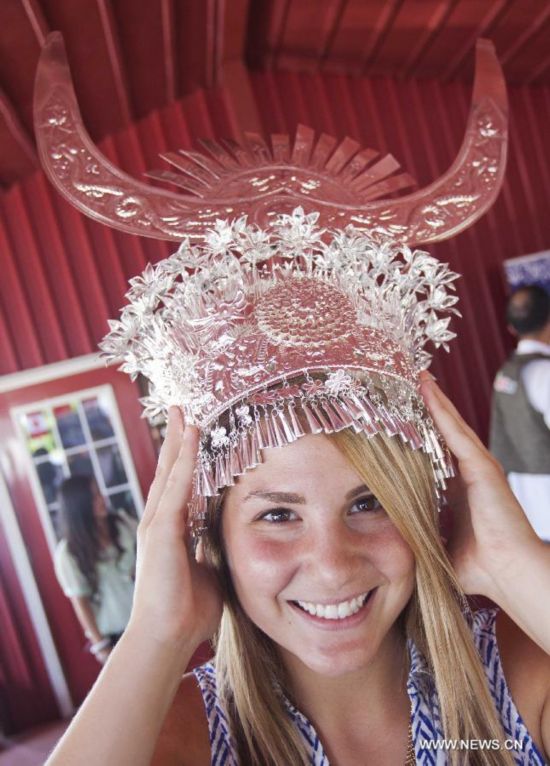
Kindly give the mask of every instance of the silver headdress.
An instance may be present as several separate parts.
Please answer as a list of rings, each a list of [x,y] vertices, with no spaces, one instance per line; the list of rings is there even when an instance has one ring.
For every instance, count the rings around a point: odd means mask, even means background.
[[[312,132],[300,127],[292,147],[287,137],[273,136],[271,151],[258,136],[248,137],[244,146],[208,143],[209,156],[187,152],[167,157],[185,175],[155,174],[186,188],[196,196],[169,193],[143,185],[118,171],[98,152],[84,132],[58,39],[53,40],[45,54],[37,80],[35,115],[41,159],[54,183],[81,210],[120,229],[171,239],[190,233],[176,253],[130,281],[129,302],[101,346],[106,355],[134,377],[141,372],[150,380],[150,391],[144,402],[146,415],[156,416],[174,404],[182,407],[187,421],[201,427],[201,439],[192,506],[192,523],[199,530],[205,516],[207,499],[261,461],[261,450],[290,443],[306,433],[334,432],[348,427],[371,436],[381,431],[431,455],[436,483],[441,489],[452,472],[451,462],[418,394],[418,373],[430,364],[426,343],[445,347],[454,334],[449,329],[450,313],[456,313],[453,281],[458,276],[425,252],[410,250],[408,244],[442,240],[472,224],[493,202],[502,182],[506,152],[506,103],[501,73],[490,45],[478,45],[478,69],[471,116],[460,156],[444,176],[425,189],[394,199],[378,199],[412,182],[408,175],[392,175],[398,164],[346,140],[339,144],[325,135],[314,144]]]

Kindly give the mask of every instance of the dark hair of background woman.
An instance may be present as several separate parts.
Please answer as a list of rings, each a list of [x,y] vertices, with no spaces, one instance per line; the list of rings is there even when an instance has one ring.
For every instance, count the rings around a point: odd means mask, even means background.
[[[91,589],[91,599],[96,598],[98,585],[96,565],[101,556],[99,533],[93,508],[94,500],[94,488],[95,480],[89,476],[73,476],[62,482],[59,491],[63,537],[67,540],[69,550],[75,559],[80,570],[88,582]],[[106,519],[110,540],[117,549],[120,556],[123,552],[118,536],[118,527],[116,514],[108,513]]]

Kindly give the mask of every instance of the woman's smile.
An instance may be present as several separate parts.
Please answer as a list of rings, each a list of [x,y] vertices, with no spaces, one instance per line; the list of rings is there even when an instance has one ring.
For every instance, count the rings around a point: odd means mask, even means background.
[[[414,582],[414,561],[412,553],[379,503],[337,447],[323,435],[304,437],[280,450],[265,450],[264,463],[242,477],[226,494],[222,518],[222,529],[228,566],[239,602],[250,619],[284,651],[290,652],[305,664],[321,673],[334,675],[365,666],[375,655],[411,596]]]
[[[369,606],[375,595],[376,587],[352,599],[336,602],[318,603],[298,600],[288,602],[290,606],[314,626],[326,630],[343,630],[355,627],[365,618],[369,611]]]

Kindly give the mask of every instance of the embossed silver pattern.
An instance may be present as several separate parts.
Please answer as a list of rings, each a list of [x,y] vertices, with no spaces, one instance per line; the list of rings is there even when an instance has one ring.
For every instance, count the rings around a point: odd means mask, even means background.
[[[147,416],[163,415],[171,404],[183,407],[187,422],[199,425],[202,436],[196,496],[210,496],[261,460],[261,449],[289,443],[303,433],[331,432],[348,426],[372,435],[382,430],[430,453],[440,485],[451,469],[416,391],[419,371],[428,366],[431,356],[425,345],[445,346],[455,335],[449,330],[450,314],[457,313],[453,282],[459,276],[425,252],[379,240],[350,227],[332,232],[318,228],[318,215],[298,208],[290,215],[283,215],[265,232],[242,218],[232,222],[217,222],[201,247],[184,242],[176,253],[132,280],[127,305],[101,345],[108,360],[122,362],[122,369],[134,377],[140,372],[150,380],[150,393],[143,401]],[[195,517],[205,512],[197,498]]]
[[[490,41],[478,40],[475,84],[470,114],[462,147],[449,170],[425,188],[389,200],[389,194],[412,187],[413,181],[390,155],[384,157],[348,138],[339,143],[325,133],[316,140],[312,130],[300,125],[293,142],[288,136],[272,135],[270,147],[258,134],[245,134],[242,143],[203,141],[204,152],[183,150],[162,155],[175,170],[153,172],[148,175],[181,187],[186,193],[168,191],[143,183],[120,171],[94,146],[82,123],[60,34],[52,33],[43,49],[36,80],[34,107],[35,131],[42,165],[59,192],[86,215],[124,231],[149,237],[179,241],[185,237],[201,241],[219,218],[239,218],[243,215],[264,228],[280,213],[290,214],[297,205],[319,214],[321,227],[337,228],[352,223],[356,229],[411,245],[444,240],[467,228],[492,205],[501,186],[506,161],[507,143],[507,104],[503,76]]]

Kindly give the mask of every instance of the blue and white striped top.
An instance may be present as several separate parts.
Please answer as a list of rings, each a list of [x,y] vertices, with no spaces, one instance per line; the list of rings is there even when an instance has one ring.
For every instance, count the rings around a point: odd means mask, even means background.
[[[545,761],[529,733],[511,697],[504,676],[495,634],[496,609],[484,609],[475,614],[473,624],[473,637],[487,675],[490,692],[500,715],[503,728],[509,740],[516,743],[512,750],[517,766],[545,766]],[[446,749],[435,749],[427,743],[443,739],[438,700],[433,680],[424,658],[413,643],[409,641],[410,669],[407,684],[407,690],[411,704],[411,721],[417,764],[424,766],[443,766],[448,763]],[[202,693],[208,720],[212,758],[212,766],[238,766],[226,715],[217,696],[215,668],[212,663],[208,663],[194,670]],[[290,702],[286,701],[288,712],[302,736],[309,752],[311,766],[330,766],[321,742],[312,724]]]

